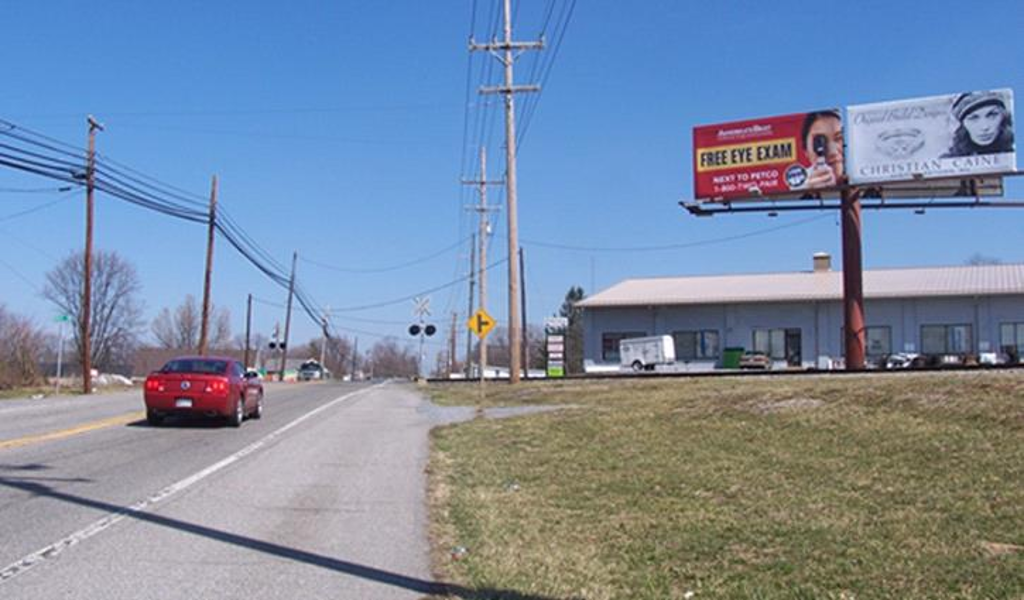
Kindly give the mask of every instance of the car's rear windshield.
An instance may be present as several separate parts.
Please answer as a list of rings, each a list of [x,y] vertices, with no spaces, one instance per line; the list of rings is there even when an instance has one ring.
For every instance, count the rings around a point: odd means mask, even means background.
[[[161,370],[161,372],[168,373],[185,373],[208,374],[223,374],[227,368],[227,361],[222,360],[200,359],[176,359],[167,363]]]

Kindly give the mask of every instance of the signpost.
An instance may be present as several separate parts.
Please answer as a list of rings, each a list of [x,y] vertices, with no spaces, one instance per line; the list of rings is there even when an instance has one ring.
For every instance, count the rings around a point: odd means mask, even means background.
[[[565,376],[565,353],[566,333],[569,323],[567,317],[550,317],[545,320],[544,326],[546,337],[547,365],[547,378],[560,378]]]
[[[418,319],[418,324],[414,324],[409,327],[409,333],[413,336],[419,336],[419,351],[417,363],[417,377],[423,377],[423,368],[425,336],[432,336],[436,331],[436,327],[431,324],[425,324],[425,317],[431,314],[429,306],[430,302],[429,297],[422,298],[417,296],[413,301],[414,305],[413,313]]]
[[[479,308],[470,318],[467,323],[468,329],[474,333],[479,339],[479,344],[485,344],[485,338],[496,325],[495,320],[488,314],[484,308]],[[483,388],[485,378],[484,365],[481,363],[479,377],[480,379],[481,393]]]

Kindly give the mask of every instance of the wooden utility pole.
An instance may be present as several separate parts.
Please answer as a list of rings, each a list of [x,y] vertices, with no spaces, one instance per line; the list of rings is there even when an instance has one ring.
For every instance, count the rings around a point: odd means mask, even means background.
[[[352,355],[350,375],[350,380],[354,382],[356,377],[358,350],[358,337],[354,337],[354,345]]]
[[[280,364],[280,370],[279,381],[285,381],[285,370],[288,351],[288,345],[294,288],[297,258],[297,252],[293,252],[293,259],[291,272],[291,276],[289,282],[289,291],[286,310],[286,315],[284,337],[282,344],[282,352]]]
[[[103,126],[90,115],[87,119],[88,127],[88,149],[86,171],[86,228],[84,258],[83,289],[81,323],[82,352],[81,361],[83,384],[83,394],[90,394],[92,390],[91,329],[91,314],[92,302],[91,293],[94,205],[95,169],[95,134],[96,130],[103,131]]]
[[[458,325],[457,312],[453,310],[452,315],[452,320],[450,332],[449,349],[449,354],[448,367],[447,371],[449,378],[454,371],[456,359],[456,337]]]
[[[504,85],[480,90],[482,94],[503,94],[505,101],[506,166],[506,193],[508,208],[509,303],[510,383],[518,383],[520,378],[520,351],[521,343],[519,294],[518,289],[519,281],[518,246],[516,157],[516,139],[514,97],[516,93],[540,91],[537,85],[514,86],[513,67],[517,52],[543,48],[543,41],[533,42],[513,42],[512,37],[512,21],[511,0],[504,0],[504,38],[502,42],[495,41],[488,44],[477,44],[470,40],[470,51],[487,50],[504,65]]]
[[[323,313],[321,321],[322,331],[322,338],[319,362],[322,368],[325,366],[326,351],[326,347],[328,339],[328,310],[326,307]]]
[[[476,236],[473,234],[471,244],[469,275],[469,297],[467,313],[467,321],[474,313],[474,296],[475,272]],[[466,334],[466,353],[465,374],[468,379],[471,375],[471,368],[472,330],[467,327]]]
[[[201,357],[206,355],[208,351],[211,284],[212,274],[216,219],[217,185],[217,176],[213,175],[212,181],[209,212],[208,233],[203,299],[200,336],[198,353]]]
[[[479,178],[475,180],[463,180],[464,184],[478,186],[479,204],[469,208],[478,213],[478,220],[479,228],[477,236],[479,263],[477,274],[477,280],[479,288],[479,308],[486,310],[487,306],[486,283],[487,247],[490,234],[490,228],[488,212],[497,211],[498,207],[489,207],[487,199],[487,185],[502,185],[504,181],[487,181],[487,172],[486,147],[481,146],[480,151],[480,171]],[[487,345],[485,339],[481,339],[478,347],[479,355],[478,359],[480,372],[482,378],[487,364]],[[474,313],[471,302],[469,316]]]
[[[518,257],[520,269],[520,287],[522,308],[521,313],[522,317],[521,321],[523,334],[522,350],[523,360],[523,369],[525,378],[529,379],[529,342],[527,326],[526,295],[524,253],[523,248],[520,247]]]
[[[248,369],[250,365],[250,347],[252,304],[253,299],[252,294],[248,294],[247,305],[246,320],[245,341],[244,360],[246,368]]]

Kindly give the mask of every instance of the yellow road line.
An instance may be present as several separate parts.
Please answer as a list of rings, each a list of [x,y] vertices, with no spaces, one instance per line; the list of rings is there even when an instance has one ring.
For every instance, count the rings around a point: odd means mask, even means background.
[[[145,411],[139,411],[88,423],[67,429],[8,440],[0,441],[0,450],[20,447],[32,444],[62,439],[104,428],[120,425],[139,420],[145,417]]]

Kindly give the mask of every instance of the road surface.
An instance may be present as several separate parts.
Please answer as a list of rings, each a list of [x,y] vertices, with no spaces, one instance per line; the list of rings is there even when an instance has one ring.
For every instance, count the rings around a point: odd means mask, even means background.
[[[264,419],[246,421],[239,430],[207,422],[178,422],[156,428],[144,424],[140,391],[90,397],[0,401],[0,599],[18,599],[343,598],[419,598],[438,589],[429,573],[424,470],[428,455],[428,433],[439,417],[411,387],[395,384],[317,383],[267,386]],[[478,596],[477,591],[453,590],[461,597]]]

